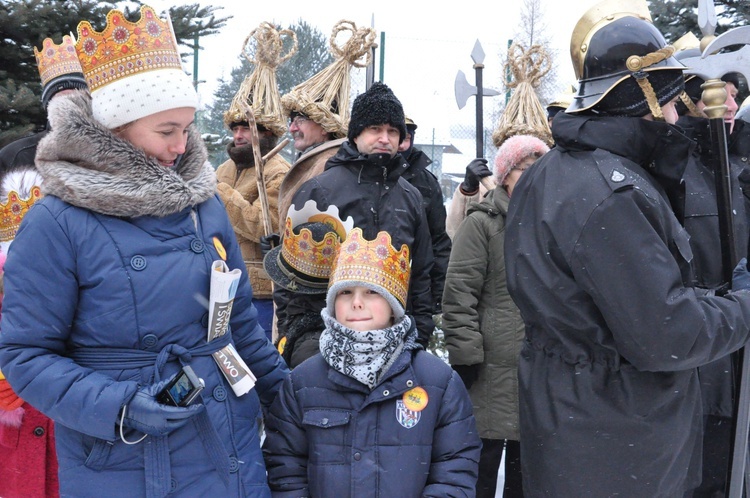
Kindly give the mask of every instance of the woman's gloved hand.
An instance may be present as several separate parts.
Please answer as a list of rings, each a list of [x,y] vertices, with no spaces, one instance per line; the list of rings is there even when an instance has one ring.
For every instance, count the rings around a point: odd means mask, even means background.
[[[166,405],[157,401],[156,396],[164,389],[171,379],[171,378],[152,385],[141,387],[127,405],[123,406],[124,414],[122,421],[123,426],[132,428],[149,435],[156,436],[164,436],[184,425],[191,418],[205,409],[204,405],[199,403],[193,404],[187,407],[181,407]]]
[[[493,175],[487,165],[488,161],[484,158],[475,158],[467,165],[464,179],[461,185],[463,192],[467,194],[473,194],[478,190],[481,178]]]

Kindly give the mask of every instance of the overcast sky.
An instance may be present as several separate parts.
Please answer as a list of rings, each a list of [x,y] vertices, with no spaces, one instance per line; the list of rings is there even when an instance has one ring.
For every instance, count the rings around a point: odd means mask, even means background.
[[[420,126],[418,134],[422,135],[432,129],[441,135],[447,132],[448,123],[463,122],[474,123],[475,99],[470,97],[464,109],[459,110],[455,99],[454,84],[458,70],[464,72],[470,84],[476,84],[471,53],[477,39],[486,53],[483,81],[485,87],[504,91],[500,58],[507,50],[507,43],[518,30],[522,0],[495,2],[472,0],[448,0],[444,9],[435,2],[381,0],[373,2],[334,1],[320,2],[292,0],[282,1],[262,1],[212,0],[209,4],[223,7],[218,14],[233,16],[221,33],[200,40],[205,49],[199,56],[199,79],[207,81],[199,86],[203,103],[211,102],[219,77],[229,78],[231,68],[237,66],[242,43],[247,35],[264,20],[285,27],[302,19],[315,26],[328,38],[336,22],[343,19],[369,27],[373,14],[379,43],[381,31],[385,33],[384,68],[383,81],[390,86],[404,105],[407,114]],[[569,55],[570,37],[576,22],[587,9],[596,4],[598,0],[541,0],[545,29],[557,52],[556,65],[561,89],[568,83],[575,83]],[[150,5],[159,10],[183,3],[169,0],[151,0]],[[192,72],[194,61],[188,60],[187,69]],[[485,128],[494,129],[494,124],[485,122]]]

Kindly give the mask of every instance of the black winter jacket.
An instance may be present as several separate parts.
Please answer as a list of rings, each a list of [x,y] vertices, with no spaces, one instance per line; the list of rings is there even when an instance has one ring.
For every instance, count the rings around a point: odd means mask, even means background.
[[[406,159],[410,166],[405,171],[402,176],[419,190],[422,195],[426,218],[431,237],[434,263],[431,273],[431,291],[436,314],[441,312],[441,304],[447,269],[451,251],[451,240],[446,231],[446,212],[443,195],[437,177],[426,168],[433,162],[423,151],[412,147],[407,153]]]
[[[412,261],[410,286],[407,313],[414,316],[419,334],[419,343],[426,345],[434,328],[430,273],[433,263],[432,246],[420,192],[401,176],[409,164],[398,154],[382,165],[374,164],[347,141],[341,147],[336,155],[329,159],[324,172],[304,183],[293,196],[292,205],[301,206],[308,200],[314,200],[321,211],[333,205],[338,207],[341,218],[353,217],[354,226],[362,228],[364,237],[372,241],[380,231],[387,231],[390,235],[394,246],[399,249],[403,243],[409,247]]]
[[[688,161],[684,176],[686,194],[684,226],[690,236],[690,243],[694,257],[692,263],[695,287],[714,289],[727,283],[723,277],[721,251],[721,240],[719,228],[719,211],[717,206],[715,176],[712,169],[713,153],[708,119],[685,116],[677,122],[696,142],[697,150]],[[732,357],[728,355],[700,368],[699,372],[704,414],[729,418],[733,417],[734,369]],[[730,165],[734,219],[735,250],[737,259],[747,256],[748,233],[747,202],[743,195],[741,176],[743,168],[736,155],[730,155]]]
[[[0,182],[5,174],[13,170],[20,169],[34,168],[37,145],[40,141],[48,133],[44,131],[17,140],[0,149]]]
[[[636,118],[564,115],[557,116],[552,126],[556,146],[523,175],[514,189],[509,208],[505,255],[509,290],[525,321],[526,337],[519,363],[519,394],[524,491],[526,496],[630,496],[675,497],[698,485],[702,426],[700,390],[696,368],[742,347],[750,336],[750,291],[738,291],[719,298],[690,287],[692,254],[687,233],[674,216],[662,183],[679,179],[693,143],[675,126]]]

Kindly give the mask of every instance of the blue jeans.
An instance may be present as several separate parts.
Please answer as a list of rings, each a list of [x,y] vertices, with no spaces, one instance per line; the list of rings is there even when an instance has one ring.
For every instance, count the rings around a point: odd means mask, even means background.
[[[252,301],[257,311],[257,319],[258,323],[264,330],[270,342],[272,335],[272,324],[274,312],[273,301],[272,299],[259,299],[253,298]]]

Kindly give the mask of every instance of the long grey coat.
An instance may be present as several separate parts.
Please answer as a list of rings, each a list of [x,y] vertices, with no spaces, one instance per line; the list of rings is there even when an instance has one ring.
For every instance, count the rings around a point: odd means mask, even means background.
[[[454,238],[443,297],[443,326],[450,363],[454,365],[467,365],[480,364],[478,380],[471,386],[470,392],[480,438],[520,440],[518,424],[518,387],[517,368],[520,349],[524,336],[524,325],[518,310],[507,291],[504,252],[505,226],[509,197],[504,189],[496,188],[488,193],[483,202],[470,204],[467,217],[461,224]]]

